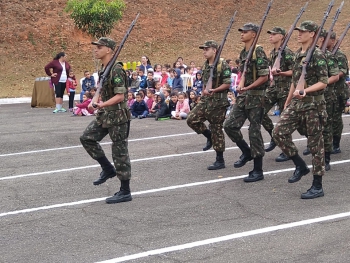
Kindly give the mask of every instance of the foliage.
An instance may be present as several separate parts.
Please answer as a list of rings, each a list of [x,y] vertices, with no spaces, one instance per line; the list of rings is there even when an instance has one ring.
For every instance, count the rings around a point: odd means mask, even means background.
[[[125,9],[125,4],[123,0],[109,0],[111,1],[103,0],[68,0],[65,11],[69,13],[75,24],[79,29],[87,33],[91,36],[95,38],[99,38],[110,34],[113,27],[116,22],[121,19],[123,10]]]

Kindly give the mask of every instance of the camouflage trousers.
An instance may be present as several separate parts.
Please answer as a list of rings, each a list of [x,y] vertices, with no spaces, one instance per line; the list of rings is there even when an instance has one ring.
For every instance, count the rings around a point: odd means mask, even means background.
[[[249,135],[251,154],[252,158],[263,157],[265,153],[263,139],[261,133],[261,122],[264,112],[264,107],[257,107],[249,109],[245,109],[245,107],[241,107],[236,104],[234,104],[232,109],[224,125],[224,129],[226,133],[233,142],[235,142],[243,140],[243,136],[241,132],[241,129],[247,118],[250,123],[248,131]]]
[[[333,117],[335,104],[333,100],[329,100],[325,102],[327,103],[326,104],[327,120],[325,124],[323,129],[324,145],[325,152],[332,152],[333,148]]]
[[[335,100],[335,104],[333,116],[333,136],[336,136],[340,138],[343,130],[343,124],[342,113],[344,109],[346,102],[342,96],[338,96],[336,102]]]
[[[191,110],[187,118],[187,122],[188,126],[194,130],[197,134],[201,134],[207,129],[208,129],[204,123],[205,121],[209,121],[209,128],[211,131],[211,137],[214,151],[222,152],[225,151],[225,138],[223,130],[223,123],[225,119],[226,107],[226,103],[221,103],[213,107],[210,102],[201,100],[196,106],[195,108]]]
[[[292,140],[292,133],[297,129],[305,132],[307,136],[307,144],[312,154],[313,175],[324,175],[325,171],[324,149],[323,130],[323,126],[326,120],[326,116],[325,105],[320,105],[324,108],[321,112],[319,108],[313,109],[297,109],[296,105],[297,101],[293,99],[291,103],[282,113],[279,121],[276,125],[273,131],[273,138],[282,151],[289,157],[294,156],[298,154],[298,150]]]
[[[84,132],[80,139],[83,146],[89,155],[95,160],[105,156],[105,154],[99,143],[108,133],[112,141],[112,156],[118,178],[121,180],[129,180],[131,177],[131,165],[129,156],[128,151],[128,144],[127,140],[129,133],[130,122],[125,123],[105,128],[98,124],[97,120],[93,120],[87,127]]]
[[[281,113],[283,111],[284,107],[288,94],[281,97],[279,90],[277,87],[268,87],[266,91],[264,106],[265,111],[262,121],[261,125],[263,126],[266,131],[272,131],[274,127],[273,123],[271,119],[268,115],[268,113],[273,106],[277,103],[278,106]]]

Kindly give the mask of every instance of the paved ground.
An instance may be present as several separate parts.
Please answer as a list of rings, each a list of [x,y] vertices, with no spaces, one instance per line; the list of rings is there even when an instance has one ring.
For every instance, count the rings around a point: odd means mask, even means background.
[[[227,168],[217,171],[208,171],[205,167],[213,162],[215,153],[200,151],[205,142],[204,137],[194,134],[187,126],[185,121],[164,121],[156,122],[152,119],[132,120],[129,148],[132,160],[132,181],[133,201],[124,204],[106,205],[104,199],[117,191],[119,184],[115,178],[100,186],[93,186],[91,182],[98,177],[100,169],[80,146],[79,137],[92,117],[69,117],[69,113],[53,115],[51,109],[30,109],[29,104],[0,105],[0,134],[1,138],[0,161],[0,262],[150,262],[267,262],[349,262],[350,252],[349,151],[350,115],[344,116],[344,133],[342,141],[342,154],[332,155],[332,169],[324,178],[325,197],[312,200],[301,200],[299,195],[311,186],[312,175],[305,176],[299,183],[288,184],[287,179],[293,171],[292,161],[280,164],[273,161],[280,152],[278,148],[267,154],[264,160],[265,180],[248,185],[241,180],[252,168],[252,162],[239,169],[232,168],[240,153],[233,143],[228,141],[225,156]],[[305,139],[295,133],[296,144],[302,151],[306,144]],[[111,156],[109,138],[103,141],[107,156]],[[247,139],[247,126],[242,131]],[[263,134],[267,143],[269,139],[264,130]],[[310,156],[304,159],[311,165]]]

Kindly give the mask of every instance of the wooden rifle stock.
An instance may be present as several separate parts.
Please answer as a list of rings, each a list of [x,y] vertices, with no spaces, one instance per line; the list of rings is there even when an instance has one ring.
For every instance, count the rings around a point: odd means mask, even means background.
[[[215,57],[214,62],[212,66],[210,66],[209,78],[208,80],[205,88],[208,93],[212,88],[213,76],[214,70],[217,66],[225,43],[229,32],[234,22],[235,17],[237,13],[237,11],[236,10],[233,16],[232,16],[222,41],[218,49]]]
[[[305,80],[306,72],[307,74],[306,69],[316,47],[317,42],[325,23],[334,4],[334,0],[332,0],[329,4],[327,9],[324,15],[323,19],[314,36],[313,41],[310,47],[303,63],[302,72],[297,84],[296,90],[299,90],[299,94],[302,95],[304,94]]]
[[[332,51],[333,56],[336,53],[340,46],[343,40],[347,33],[350,28],[350,23],[349,23],[342,34],[339,38],[334,47]]]
[[[106,66],[104,71],[99,80],[96,92],[92,100],[92,105],[95,109],[97,107],[96,103],[97,103],[100,93],[100,91],[104,82],[108,77],[112,68],[116,61],[123,47],[135,24],[140,14],[139,12],[136,16],[136,17],[132,22],[122,40],[119,45],[117,50],[114,54],[112,58],[108,63]]]
[[[243,86],[244,87],[246,71],[247,71],[247,68],[250,62],[258,40],[264,23],[272,5],[273,0],[271,0],[268,4],[267,8],[265,12],[259,27],[258,31],[250,48],[246,58],[245,61],[241,75],[240,83],[239,83],[238,87],[240,90]]]

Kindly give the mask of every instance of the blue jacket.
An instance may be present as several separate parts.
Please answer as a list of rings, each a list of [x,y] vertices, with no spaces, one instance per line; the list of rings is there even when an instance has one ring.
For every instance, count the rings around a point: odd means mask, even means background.
[[[181,77],[181,73],[180,69],[178,69],[176,68],[175,70],[177,74],[178,75],[174,78],[173,82],[172,89],[176,89],[183,90],[183,81]]]
[[[148,114],[148,108],[146,102],[143,100],[140,102],[135,101],[131,107],[131,111],[132,115],[142,115],[146,110]]]
[[[91,75],[89,79],[85,78],[83,79],[82,84],[82,90],[85,91],[89,91],[93,88],[95,87],[95,81],[93,76]]]

